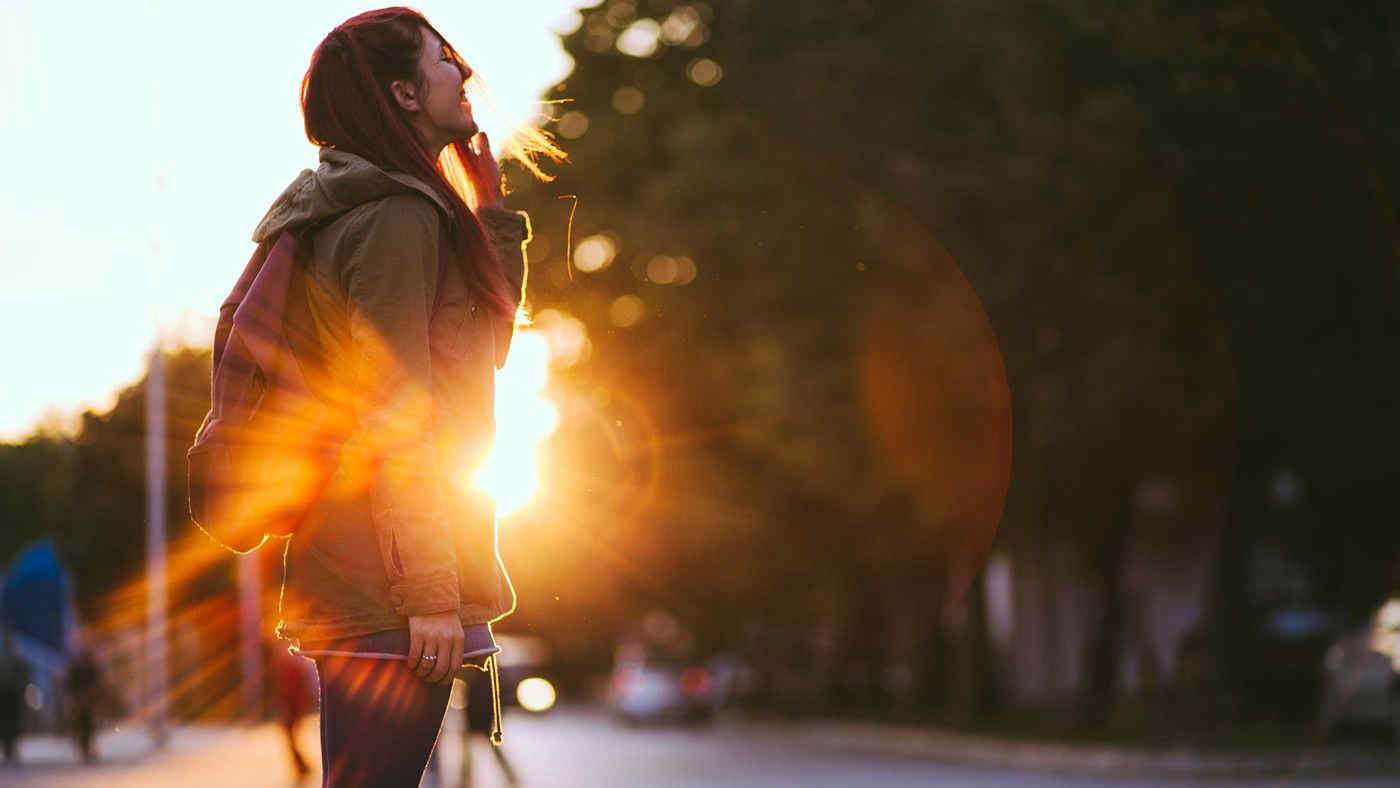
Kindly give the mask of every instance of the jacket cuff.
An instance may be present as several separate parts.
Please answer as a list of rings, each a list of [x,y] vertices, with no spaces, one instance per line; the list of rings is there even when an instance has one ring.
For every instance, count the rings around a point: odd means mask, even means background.
[[[448,569],[401,580],[390,587],[390,601],[396,613],[405,617],[457,611],[460,605],[458,578],[454,570]]]

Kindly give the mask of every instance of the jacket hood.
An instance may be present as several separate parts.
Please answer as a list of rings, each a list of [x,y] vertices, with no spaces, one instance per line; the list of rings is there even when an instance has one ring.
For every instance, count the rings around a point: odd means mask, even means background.
[[[320,165],[316,170],[304,169],[277,198],[254,230],[252,239],[256,244],[278,236],[281,232],[332,219],[362,204],[397,194],[419,192],[428,197],[450,221],[452,214],[448,206],[433,188],[414,176],[384,170],[358,155],[323,146],[319,154]]]

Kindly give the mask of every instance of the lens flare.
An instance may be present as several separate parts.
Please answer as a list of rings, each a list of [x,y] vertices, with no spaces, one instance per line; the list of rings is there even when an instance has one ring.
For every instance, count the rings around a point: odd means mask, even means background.
[[[494,448],[481,468],[472,478],[472,484],[495,498],[498,516],[506,517],[520,510],[534,498],[539,488],[539,444],[554,432],[559,422],[558,409],[542,394],[548,382],[550,351],[546,336],[537,331],[518,331],[512,343],[509,361],[496,377],[496,410],[497,434]]]
[[[555,704],[557,697],[556,691],[552,684],[544,678],[534,677],[522,680],[517,688],[517,698],[521,707],[532,712],[542,712],[547,710]]]

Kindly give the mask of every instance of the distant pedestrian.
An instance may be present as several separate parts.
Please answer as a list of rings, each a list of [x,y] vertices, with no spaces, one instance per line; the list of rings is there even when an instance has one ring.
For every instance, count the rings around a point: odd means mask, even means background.
[[[93,763],[98,759],[94,741],[99,701],[101,700],[103,686],[95,657],[88,647],[80,647],[69,662],[65,678],[65,682],[70,705],[70,721],[74,737],[81,759],[86,763]]]
[[[22,729],[24,691],[29,681],[27,666],[16,650],[13,637],[7,630],[0,634],[0,744],[3,748],[4,763],[18,763],[18,742]]]
[[[254,241],[269,245],[290,232],[304,251],[281,325],[316,400],[307,411],[316,421],[343,422],[345,435],[327,483],[286,544],[279,635],[316,662],[320,681],[323,775],[326,786],[418,785],[437,738],[454,674],[465,662],[496,672],[491,624],[514,610],[514,593],[496,549],[494,502],[458,483],[481,465],[494,441],[494,373],[505,361],[525,280],[526,215],[505,209],[499,165],[475,121],[465,90],[473,70],[425,18],[406,7],[363,12],[337,26],[317,45],[300,88],[306,135],[320,150],[320,168],[303,171],[273,204],[254,232]],[[536,129],[524,129],[518,152],[562,158],[562,151]],[[500,742],[499,719],[492,721],[492,739]]]
[[[278,718],[285,736],[294,771],[299,779],[307,775],[311,767],[297,743],[296,734],[299,722],[315,708],[316,701],[314,685],[315,675],[309,663],[288,653],[285,648],[275,643],[270,646],[270,670]]]

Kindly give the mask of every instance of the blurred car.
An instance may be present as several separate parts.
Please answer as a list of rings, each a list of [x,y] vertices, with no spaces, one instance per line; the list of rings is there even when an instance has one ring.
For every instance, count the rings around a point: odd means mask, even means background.
[[[1246,690],[1251,701],[1286,719],[1300,722],[1315,719],[1324,687],[1323,664],[1324,656],[1336,632],[1335,617],[1318,605],[1298,602],[1264,605],[1256,608],[1248,630],[1248,653],[1260,655],[1253,665]]]
[[[630,724],[670,722],[704,723],[711,721],[722,698],[719,685],[713,673],[703,665],[680,661],[635,660],[618,664],[613,674],[611,690],[611,705],[614,713],[622,722]]]
[[[1325,671],[1322,716],[1325,725],[1356,724],[1387,728],[1400,741],[1400,598],[1393,598],[1386,603],[1362,625],[1344,632],[1328,647],[1324,662]]]

